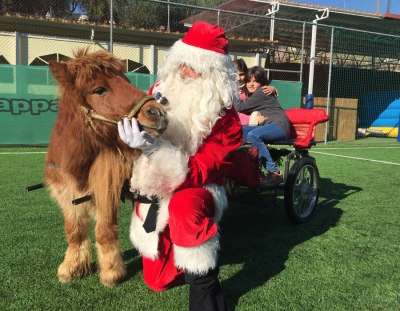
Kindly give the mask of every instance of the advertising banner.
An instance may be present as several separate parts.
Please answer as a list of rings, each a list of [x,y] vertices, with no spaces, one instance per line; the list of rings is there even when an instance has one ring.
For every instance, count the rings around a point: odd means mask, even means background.
[[[0,145],[47,145],[57,116],[57,109],[58,99],[56,96],[58,86],[47,66],[26,66],[0,65]],[[147,74],[131,73],[126,74],[133,84],[146,92],[155,81],[156,76]]]

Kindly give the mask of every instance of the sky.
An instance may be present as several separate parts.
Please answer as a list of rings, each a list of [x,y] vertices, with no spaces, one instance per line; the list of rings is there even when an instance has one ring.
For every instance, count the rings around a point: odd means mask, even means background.
[[[377,0],[288,0],[291,1],[309,4],[318,5],[326,7],[332,7],[350,10],[372,13],[377,13]],[[390,13],[400,15],[400,0],[391,0]],[[380,14],[386,13],[387,11],[388,0],[380,0]]]

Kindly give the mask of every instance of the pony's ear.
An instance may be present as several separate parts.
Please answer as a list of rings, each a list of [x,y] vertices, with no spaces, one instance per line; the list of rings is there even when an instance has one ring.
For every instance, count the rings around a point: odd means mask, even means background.
[[[49,64],[50,71],[51,71],[55,79],[62,85],[68,84],[72,82],[73,78],[70,73],[69,73],[67,68],[67,64],[53,61],[52,60]]]

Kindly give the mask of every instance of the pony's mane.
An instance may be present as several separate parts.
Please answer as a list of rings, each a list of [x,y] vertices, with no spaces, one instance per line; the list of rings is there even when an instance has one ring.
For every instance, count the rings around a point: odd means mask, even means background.
[[[118,75],[126,72],[126,67],[122,60],[117,58],[107,51],[101,50],[93,53],[89,53],[89,47],[84,49],[80,49],[74,52],[74,59],[67,62],[68,66],[68,70],[70,74],[74,77],[75,83],[77,87],[81,87],[85,86],[95,78],[96,74],[100,72],[104,73],[109,76]]]

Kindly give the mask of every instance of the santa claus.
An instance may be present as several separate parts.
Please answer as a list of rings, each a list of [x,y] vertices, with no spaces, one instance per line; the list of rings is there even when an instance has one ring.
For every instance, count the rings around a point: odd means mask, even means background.
[[[156,291],[162,291],[180,283],[184,280],[190,285],[189,310],[227,310],[217,276],[219,269],[218,258],[220,236],[218,223],[228,202],[223,184],[223,179],[232,161],[233,153],[242,143],[242,131],[240,122],[232,103],[238,96],[238,88],[236,70],[228,54],[228,42],[223,29],[218,26],[202,22],[196,22],[182,40],[177,41],[167,53],[164,64],[158,71],[158,81],[150,92],[162,101],[169,100],[165,107],[169,118],[169,127],[159,139],[146,132],[140,132],[136,120],[125,119],[119,123],[120,138],[131,147],[142,149],[143,153],[135,164],[131,181],[131,190],[140,194],[134,209],[130,231],[131,241],[143,257],[144,280],[149,287]]]

